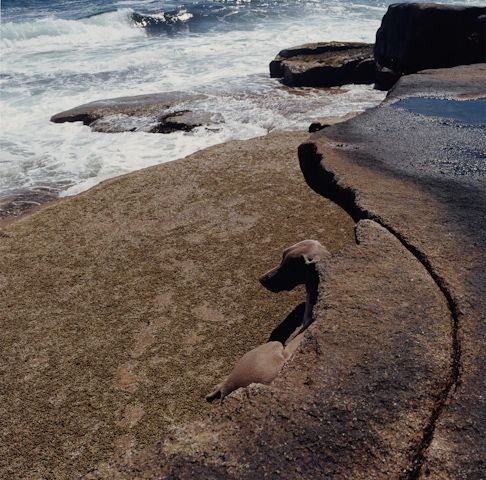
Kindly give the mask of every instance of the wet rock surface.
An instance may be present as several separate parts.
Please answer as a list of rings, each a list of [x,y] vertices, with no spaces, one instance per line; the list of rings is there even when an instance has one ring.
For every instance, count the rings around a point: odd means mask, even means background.
[[[309,185],[322,194],[332,198],[346,208],[356,219],[365,218],[372,219],[394,234],[423,265],[440,288],[449,308],[449,369],[435,395],[435,401],[428,420],[423,423],[422,439],[413,446],[414,456],[404,478],[453,479],[480,479],[485,471],[485,451],[486,407],[484,394],[486,373],[486,317],[486,192],[485,176],[486,128],[479,122],[451,118],[439,109],[431,108],[427,115],[396,106],[411,97],[471,99],[486,95],[485,75],[486,65],[480,64],[450,69],[431,70],[402,78],[381,106],[345,123],[330,127],[311,136],[311,141],[300,148],[301,165]],[[399,275],[389,281],[400,281]]]
[[[203,95],[178,92],[169,92],[165,93],[133,96],[95,101],[57,114],[50,118],[53,123],[75,122],[80,121],[89,126],[94,131],[108,133],[133,132],[164,133],[171,133],[177,131],[190,131],[197,127],[213,125],[220,123],[224,120],[221,115],[208,112],[188,109],[188,105],[195,100],[201,99]]]
[[[347,84],[370,84],[375,82],[376,69],[373,54],[373,45],[362,43],[340,42],[328,42],[324,43],[308,44],[282,50],[270,64],[270,74],[272,78],[282,78],[283,83],[289,86],[300,87],[329,87]]]
[[[6,223],[8,221],[32,211],[45,204],[56,200],[58,195],[58,190],[46,187],[44,188],[37,188],[32,190],[16,191],[0,196],[0,222]]]
[[[390,6],[382,21],[382,25],[377,33],[374,49],[375,58],[378,64],[391,70],[399,75],[414,73],[420,70],[435,68],[450,67],[467,64],[486,62],[486,7],[440,5],[436,4],[404,3],[398,3]]]

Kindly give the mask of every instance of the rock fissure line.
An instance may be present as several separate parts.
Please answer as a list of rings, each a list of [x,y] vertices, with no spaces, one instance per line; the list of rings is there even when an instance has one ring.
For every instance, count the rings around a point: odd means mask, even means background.
[[[458,307],[443,278],[435,271],[426,254],[409,242],[395,229],[378,216],[361,207],[356,198],[356,193],[351,187],[340,184],[334,173],[323,166],[321,162],[322,156],[318,151],[316,145],[312,143],[306,143],[299,146],[299,156],[300,166],[307,184],[317,193],[334,202],[346,211],[356,222],[366,219],[374,221],[391,233],[422,265],[445,297],[451,317],[451,335],[452,339],[450,373],[446,383],[438,394],[430,416],[423,430],[422,438],[414,450],[410,468],[401,476],[405,480],[417,480],[420,476],[421,470],[427,450],[431,443],[437,422],[447,405],[449,399],[456,389],[460,381],[461,365],[461,344],[459,336],[460,323]]]

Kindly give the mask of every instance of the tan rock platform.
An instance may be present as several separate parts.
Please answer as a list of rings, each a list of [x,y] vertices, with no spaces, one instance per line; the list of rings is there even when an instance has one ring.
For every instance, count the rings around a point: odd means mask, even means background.
[[[110,461],[128,462],[133,451],[156,443],[170,427],[205,417],[213,407],[203,397],[230,371],[236,359],[253,347],[267,340],[274,328],[305,298],[303,290],[279,295],[267,293],[258,283],[258,276],[274,265],[284,247],[306,238],[317,238],[332,251],[352,242],[352,220],[339,207],[310,191],[301,175],[296,156],[297,147],[308,135],[299,133],[278,133],[262,138],[216,146],[184,159],[111,180],[81,195],[62,200],[0,229],[0,320],[1,324],[0,395],[0,478],[78,479],[94,470],[107,479]]]
[[[300,350],[270,387],[254,385],[229,397],[222,408],[213,408],[210,418],[172,430],[154,450],[140,454],[129,462],[116,465],[118,477],[123,478],[300,479],[329,478],[369,479],[400,478],[412,459],[414,443],[421,437],[422,427],[434,403],[436,390],[442,388],[447,376],[450,358],[447,349],[450,328],[447,305],[440,291],[421,264],[401,244],[395,237],[374,222],[366,221],[357,225],[358,244],[345,248],[328,261],[319,263],[321,295],[316,310],[316,319],[307,332]]]
[[[0,419],[9,440],[3,444],[4,473],[19,476],[62,478],[229,479],[480,479],[485,465],[485,420],[486,202],[482,157],[486,149],[485,123],[452,118],[456,103],[444,114],[444,102],[475,101],[486,95],[485,64],[404,76],[381,106],[341,124],[329,126],[311,137],[286,133],[211,148],[187,159],[112,180],[84,194],[56,204],[4,228],[0,237],[3,339],[2,378],[6,387],[0,403]],[[223,405],[205,406],[202,397],[243,352],[266,340],[273,329],[303,300],[303,291],[277,295],[264,292],[257,284],[257,275],[277,263],[283,247],[307,237],[315,237],[336,253],[318,265],[320,275],[319,296],[312,323],[299,350],[271,386],[253,385],[230,395]],[[314,190],[340,204],[357,222],[354,242],[351,238],[352,221],[335,206],[305,190],[292,150],[300,141],[299,158],[306,181]],[[432,110],[416,114],[413,101]],[[473,109],[483,104],[462,104]]]

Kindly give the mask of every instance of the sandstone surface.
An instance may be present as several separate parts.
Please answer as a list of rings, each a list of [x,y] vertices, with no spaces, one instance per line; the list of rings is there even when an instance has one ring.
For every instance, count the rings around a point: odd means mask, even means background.
[[[328,126],[309,138],[300,134],[276,133],[260,139],[217,146],[183,160],[111,180],[79,196],[63,200],[0,230],[0,297],[3,332],[2,340],[0,422],[7,442],[0,444],[1,475],[16,478],[131,478],[298,479],[329,478],[362,479],[481,479],[485,470],[486,286],[486,119],[484,115],[486,65],[423,72],[401,78],[382,105],[344,123]],[[270,338],[288,322],[297,325],[303,291],[274,295],[261,289],[257,276],[276,263],[284,247],[309,236],[318,239],[335,253],[318,264],[320,278],[318,303],[301,347],[271,386],[254,385],[231,394],[222,406],[207,407],[203,397],[244,352]],[[300,166],[309,186],[345,209],[356,222],[355,242],[351,241],[352,220],[335,205],[306,190],[293,153],[300,142]]]
[[[303,289],[280,297],[264,290],[257,278],[274,264],[275,259],[286,246],[306,238],[319,238],[331,251],[352,243],[352,220],[342,209],[307,189],[296,162],[296,148],[308,135],[288,132],[213,147],[184,159],[109,180],[85,193],[59,201],[6,226],[0,224],[0,320],[2,328],[0,343],[0,421],[2,437],[0,444],[0,478],[11,479],[41,478],[62,479],[82,478],[95,470],[105,479],[111,477],[109,463],[115,458],[127,462],[136,450],[154,444],[172,427],[206,416],[211,409],[203,397],[230,372],[237,359],[252,348],[267,341],[272,332],[305,297]]]
[[[442,386],[436,391],[429,419],[423,425],[422,440],[415,445],[414,459],[404,478],[451,479],[481,479],[486,467],[486,405],[485,401],[486,351],[486,192],[484,180],[486,176],[486,110],[480,97],[486,97],[486,64],[449,69],[430,70],[402,78],[381,106],[349,121],[326,129],[314,135],[310,142],[300,147],[300,161],[308,183],[316,190],[338,202],[356,219],[372,219],[394,234],[407,249],[422,263],[441,290],[449,308],[449,369]]]
[[[486,65],[431,71],[403,78],[381,106],[341,124],[326,127],[299,148],[301,167],[310,187],[339,203],[357,220],[356,245],[347,247],[317,265],[320,272],[319,297],[312,324],[299,351],[271,386],[253,386],[231,395],[221,409],[214,409],[208,418],[178,427],[161,439],[159,445],[111,467],[122,476],[138,475],[142,478],[317,478],[382,479],[389,478],[480,479],[484,468],[484,378],[486,271],[486,200],[482,159],[486,150],[485,125],[466,104],[481,108],[479,97],[485,94],[483,81]],[[455,102],[461,102],[471,118],[456,117]]]
[[[206,418],[174,428],[153,448],[138,452],[128,460],[110,465],[120,478],[178,478],[251,479],[255,478],[444,479],[481,479],[485,469],[485,432],[484,377],[486,272],[486,200],[481,159],[486,151],[485,123],[455,117],[455,110],[438,103],[428,103],[430,111],[423,113],[423,102],[451,97],[448,102],[460,102],[484,96],[484,65],[429,71],[402,79],[382,106],[315,134],[298,150],[302,169],[309,186],[343,206],[357,220],[356,245],[346,247],[318,265],[320,273],[319,296],[313,322],[295,356],[271,386],[251,386],[230,396],[222,408],[215,408]],[[419,97],[420,113],[407,101]],[[98,471],[90,478],[103,478]]]
[[[208,418],[196,423],[192,422],[174,429],[151,451],[140,452],[128,462],[115,464],[114,468],[123,479],[137,474],[141,478],[294,479],[333,478],[368,479],[401,478],[413,462],[414,448],[420,442],[423,427],[435,405],[436,393],[445,387],[450,364],[449,344],[450,318],[447,304],[440,290],[423,266],[391,233],[373,221],[359,222],[356,233],[359,244],[347,247],[328,260],[319,263],[321,293],[315,313],[315,321],[307,331],[300,349],[271,386],[254,385],[230,395],[222,407],[215,407]]]

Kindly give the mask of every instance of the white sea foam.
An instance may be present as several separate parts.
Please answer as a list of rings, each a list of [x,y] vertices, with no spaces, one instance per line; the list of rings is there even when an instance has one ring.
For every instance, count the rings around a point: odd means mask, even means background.
[[[112,42],[145,36],[143,30],[133,28],[130,19],[133,9],[121,9],[116,11],[98,15],[80,20],[68,20],[56,18],[43,18],[31,22],[21,23],[8,22],[2,25],[1,45],[3,50],[16,49],[30,48],[38,53],[49,51],[53,48],[62,47],[68,48],[76,46],[83,46],[87,44]]]
[[[382,100],[383,94],[368,87],[352,87],[342,95],[313,92],[298,96],[286,90],[276,81],[268,78],[268,63],[281,48],[311,41],[342,40],[372,41],[381,16],[380,10],[371,15],[350,10],[340,2],[329,2],[324,14],[292,19],[276,17],[252,24],[250,29],[216,30],[201,35],[148,36],[145,31],[132,25],[130,18],[132,10],[128,8],[80,20],[46,18],[27,23],[7,23],[2,26],[2,66],[0,106],[2,113],[0,172],[0,192],[20,188],[32,188],[38,185],[72,185],[64,194],[78,193],[107,178],[159,163],[180,158],[202,148],[232,139],[244,139],[262,135],[274,129],[304,128],[312,121],[322,116],[341,114],[370,107]],[[54,124],[48,121],[51,115],[84,103],[103,98],[180,90],[203,92],[208,96],[194,104],[193,108],[219,113],[225,120],[214,132],[201,128],[189,133],[158,134],[138,133],[107,134],[94,132],[80,124]],[[179,11],[180,20],[188,21],[186,11]]]

